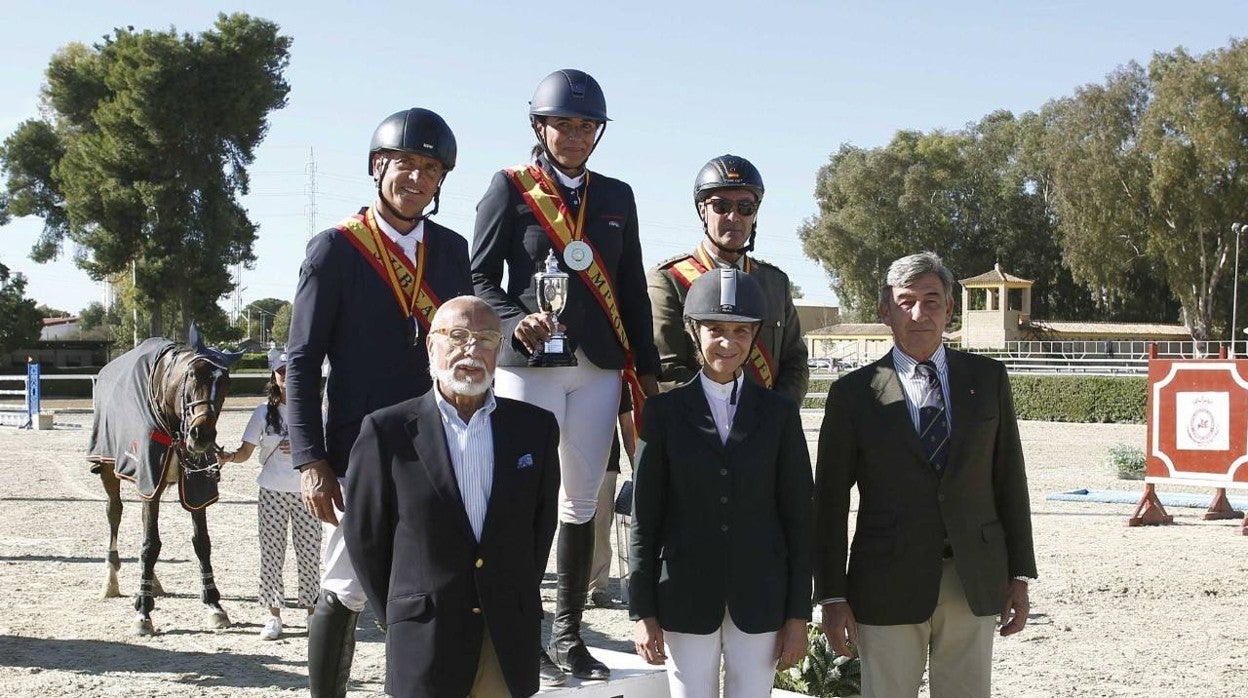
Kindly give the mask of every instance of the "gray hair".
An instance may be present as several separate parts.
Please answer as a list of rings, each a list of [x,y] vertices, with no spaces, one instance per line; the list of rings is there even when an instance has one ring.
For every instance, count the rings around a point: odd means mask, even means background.
[[[940,279],[945,291],[946,298],[953,298],[953,274],[944,264],[942,259],[934,252],[927,251],[899,258],[890,264],[880,291],[880,305],[886,306],[892,301],[892,288],[903,288],[914,284],[919,278],[928,274],[934,274]]]

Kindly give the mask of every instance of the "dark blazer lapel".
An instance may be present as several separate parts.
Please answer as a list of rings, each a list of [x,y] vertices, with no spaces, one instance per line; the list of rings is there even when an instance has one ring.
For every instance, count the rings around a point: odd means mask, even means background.
[[[950,470],[955,469],[961,461],[960,455],[971,416],[975,413],[973,401],[984,398],[975,396],[972,388],[974,381],[970,375],[970,368],[963,354],[946,348],[946,360],[948,367],[948,373],[950,404],[949,416],[950,428],[950,447],[946,473]]]
[[[875,370],[871,385],[875,393],[877,407],[881,412],[884,419],[892,423],[891,432],[900,434],[901,441],[919,458],[921,463],[928,464],[927,457],[919,440],[892,359],[892,355],[890,351],[874,364]]]
[[[757,392],[765,389],[749,380],[743,379],[736,410],[725,447],[728,450],[732,450],[745,440],[749,434],[753,433],[760,416],[757,404],[760,397]]]
[[[505,402],[499,402],[491,416],[491,430],[493,446],[493,478],[484,522],[482,528],[482,542],[490,534],[492,523],[504,514],[499,510],[505,507],[508,493],[515,492],[516,488],[512,486],[512,480],[519,473],[517,461],[512,450],[503,446],[509,442],[508,433],[503,429],[508,420],[508,408]]]
[[[406,423],[405,428],[412,438],[417,455],[437,493],[451,505],[450,510],[458,513],[450,525],[460,528],[462,532],[475,542],[475,538],[463,504],[463,499],[455,477],[440,413],[434,397],[433,389],[418,398],[414,417]]]
[[[718,432],[706,398],[701,385],[700,373],[687,383],[674,389],[673,392],[679,391],[683,405],[682,413],[684,418],[692,425],[693,431],[710,444],[717,453],[724,451],[724,445],[721,440]]]

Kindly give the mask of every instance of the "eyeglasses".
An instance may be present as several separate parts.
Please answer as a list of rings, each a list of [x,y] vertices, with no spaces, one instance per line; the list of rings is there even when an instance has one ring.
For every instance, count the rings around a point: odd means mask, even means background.
[[[501,341],[501,332],[494,330],[473,331],[460,327],[448,328],[444,327],[431,330],[431,333],[444,335],[453,347],[463,347],[469,344],[470,342],[486,350],[491,350],[497,348]]]
[[[738,214],[744,216],[749,216],[753,215],[757,212],[759,204],[757,202],[746,200],[741,200],[735,201],[726,199],[714,198],[706,201],[716,214],[725,215],[733,212],[735,203],[735,209]]]

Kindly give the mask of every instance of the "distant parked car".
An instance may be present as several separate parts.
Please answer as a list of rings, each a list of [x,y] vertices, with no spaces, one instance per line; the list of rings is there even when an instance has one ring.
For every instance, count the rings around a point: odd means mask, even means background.
[[[809,368],[820,370],[831,370],[833,363],[831,359],[819,357],[814,359],[813,357],[808,359],[807,364]]]

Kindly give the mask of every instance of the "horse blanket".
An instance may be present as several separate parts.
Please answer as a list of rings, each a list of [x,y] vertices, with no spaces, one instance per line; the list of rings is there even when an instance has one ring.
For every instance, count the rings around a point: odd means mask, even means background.
[[[215,467],[187,469],[186,464],[178,468],[177,456],[179,435],[169,433],[165,422],[155,411],[156,402],[152,397],[152,372],[159,358],[177,346],[173,341],[158,337],[150,338],[106,365],[99,373],[94,392],[94,416],[92,433],[88,447],[88,460],[93,463],[92,472],[97,472],[102,464],[113,462],[116,476],[134,483],[141,497],[151,500],[160,483],[170,476],[170,468],[176,468],[180,504],[189,511],[201,510],[218,500],[218,471]]]

